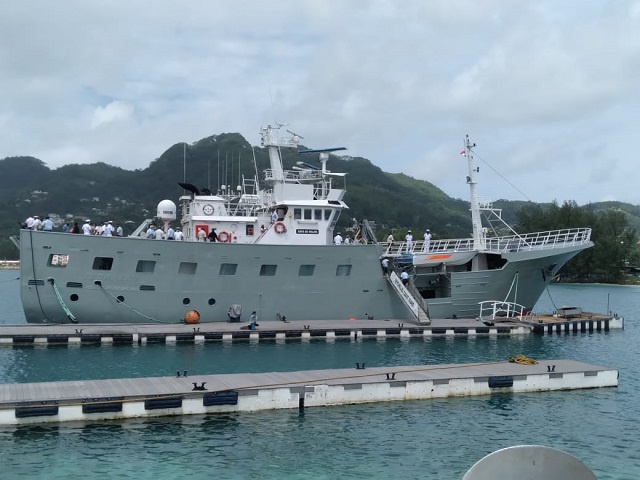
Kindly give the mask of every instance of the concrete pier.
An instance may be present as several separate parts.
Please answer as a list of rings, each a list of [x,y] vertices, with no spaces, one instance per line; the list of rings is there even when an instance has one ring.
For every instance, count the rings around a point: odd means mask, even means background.
[[[567,360],[546,360],[533,365],[505,362],[462,364],[379,367],[370,368],[361,363],[349,369],[245,374],[205,375],[187,376],[183,371],[172,377],[33,383],[0,385],[0,425],[146,417],[285,409],[390,401],[419,400],[456,396],[487,395],[494,393],[509,393],[613,387],[618,386],[618,370]]]

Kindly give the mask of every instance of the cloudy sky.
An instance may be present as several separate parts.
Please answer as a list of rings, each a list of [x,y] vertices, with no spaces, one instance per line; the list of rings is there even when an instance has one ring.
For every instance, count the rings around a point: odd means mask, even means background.
[[[494,199],[575,200],[580,204],[611,199],[640,204],[638,149],[640,122],[640,1],[624,0],[330,0],[226,0],[134,0],[130,2],[21,0],[4,2],[0,10],[0,156],[32,155],[54,168],[65,164],[103,162],[129,169],[145,167],[171,145],[225,132],[240,132],[252,145],[259,145],[259,126],[278,121],[304,136],[304,144],[313,148],[345,146],[351,156],[363,156],[387,172],[401,172],[433,183],[453,197],[467,198],[465,159],[459,155],[465,133],[478,145],[481,196]]]

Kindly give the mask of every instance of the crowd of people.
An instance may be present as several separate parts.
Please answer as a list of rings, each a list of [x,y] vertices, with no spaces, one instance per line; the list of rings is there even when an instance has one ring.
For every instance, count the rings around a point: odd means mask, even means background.
[[[166,228],[166,232],[163,228],[157,227],[152,223],[146,231],[141,232],[140,236],[149,239],[161,240],[182,241],[184,240],[184,235],[180,227],[172,228],[174,227],[169,226]]]
[[[49,232],[59,231],[65,233],[91,235],[114,236],[122,237],[124,233],[122,226],[118,224],[114,226],[113,221],[105,221],[101,224],[92,223],[90,219],[86,219],[81,226],[78,222],[73,222],[72,226],[69,222],[64,222],[58,229],[50,216],[45,216],[42,221],[38,215],[28,217],[21,227],[30,230],[35,230]]]

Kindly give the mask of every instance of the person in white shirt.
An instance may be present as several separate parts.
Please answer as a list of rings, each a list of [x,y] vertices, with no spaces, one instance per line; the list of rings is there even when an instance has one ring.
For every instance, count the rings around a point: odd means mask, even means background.
[[[155,239],[158,240],[162,240],[165,238],[165,234],[162,228],[157,228],[155,232]]]
[[[431,234],[429,229],[427,229],[424,235],[424,239],[423,250],[424,252],[428,252],[430,247]]]
[[[335,235],[334,240],[334,244],[337,245],[342,245],[343,241],[343,239],[339,232]]]
[[[405,271],[407,270],[403,270],[400,277],[403,284],[403,285],[407,285],[409,282],[409,274]]]
[[[408,253],[412,253],[413,251],[413,236],[411,230],[408,230],[408,232],[405,237],[406,245],[406,252]]]
[[[200,241],[205,242],[206,240],[206,234],[204,229],[203,228],[199,228],[197,232],[197,240]]]
[[[91,235],[91,228],[90,221],[88,218],[84,223],[82,227],[82,231],[84,235]]]
[[[118,237],[122,237],[123,235],[123,229],[119,224],[116,229],[116,234]]]
[[[31,216],[30,216],[26,219],[25,224],[27,229],[33,229],[34,222],[34,218]]]
[[[174,237],[176,241],[182,241],[184,236],[183,233],[179,227],[176,229]]]
[[[34,216],[33,229],[36,230],[42,230],[42,222],[39,217],[38,215]]]

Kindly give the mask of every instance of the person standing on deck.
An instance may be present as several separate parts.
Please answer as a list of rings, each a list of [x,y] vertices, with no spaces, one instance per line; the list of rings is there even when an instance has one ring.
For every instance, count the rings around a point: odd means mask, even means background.
[[[163,229],[161,228],[156,228],[155,233],[155,239],[158,240],[164,240],[165,235]]]
[[[197,240],[200,241],[205,242],[206,240],[206,234],[204,229],[202,228],[198,228],[197,235]]]
[[[391,232],[387,238],[387,243],[392,244],[394,242],[394,238],[392,233]]]
[[[32,230],[33,228],[34,222],[34,218],[31,216],[30,216],[25,220],[26,229]]]
[[[214,243],[218,241],[218,237],[216,231],[216,227],[212,228],[208,236],[209,242],[214,242]]]
[[[82,227],[82,231],[84,235],[91,235],[91,226],[90,221],[88,218],[84,223]]]
[[[424,237],[423,252],[429,252],[431,236],[430,230],[428,228],[424,234]]]
[[[178,241],[182,241],[184,237],[183,233],[179,227],[176,228],[175,236],[175,240]]]
[[[42,223],[42,227],[43,231],[52,232],[53,230],[53,222],[50,218],[49,216],[46,216],[44,221]]]
[[[170,225],[167,231],[167,240],[174,240],[175,236],[175,232],[173,228]]]
[[[406,270],[403,270],[400,277],[402,282],[404,286],[408,285],[409,281],[409,275]]]
[[[405,237],[406,245],[406,252],[409,253],[413,253],[413,236],[411,230],[408,230],[408,232]]]
[[[334,240],[334,244],[337,245],[342,245],[343,241],[343,239],[339,232],[335,235]]]
[[[123,236],[123,229],[119,223],[116,229],[116,236],[121,237]]]
[[[389,273],[389,259],[385,257],[382,261],[381,263],[384,276],[387,276]]]

